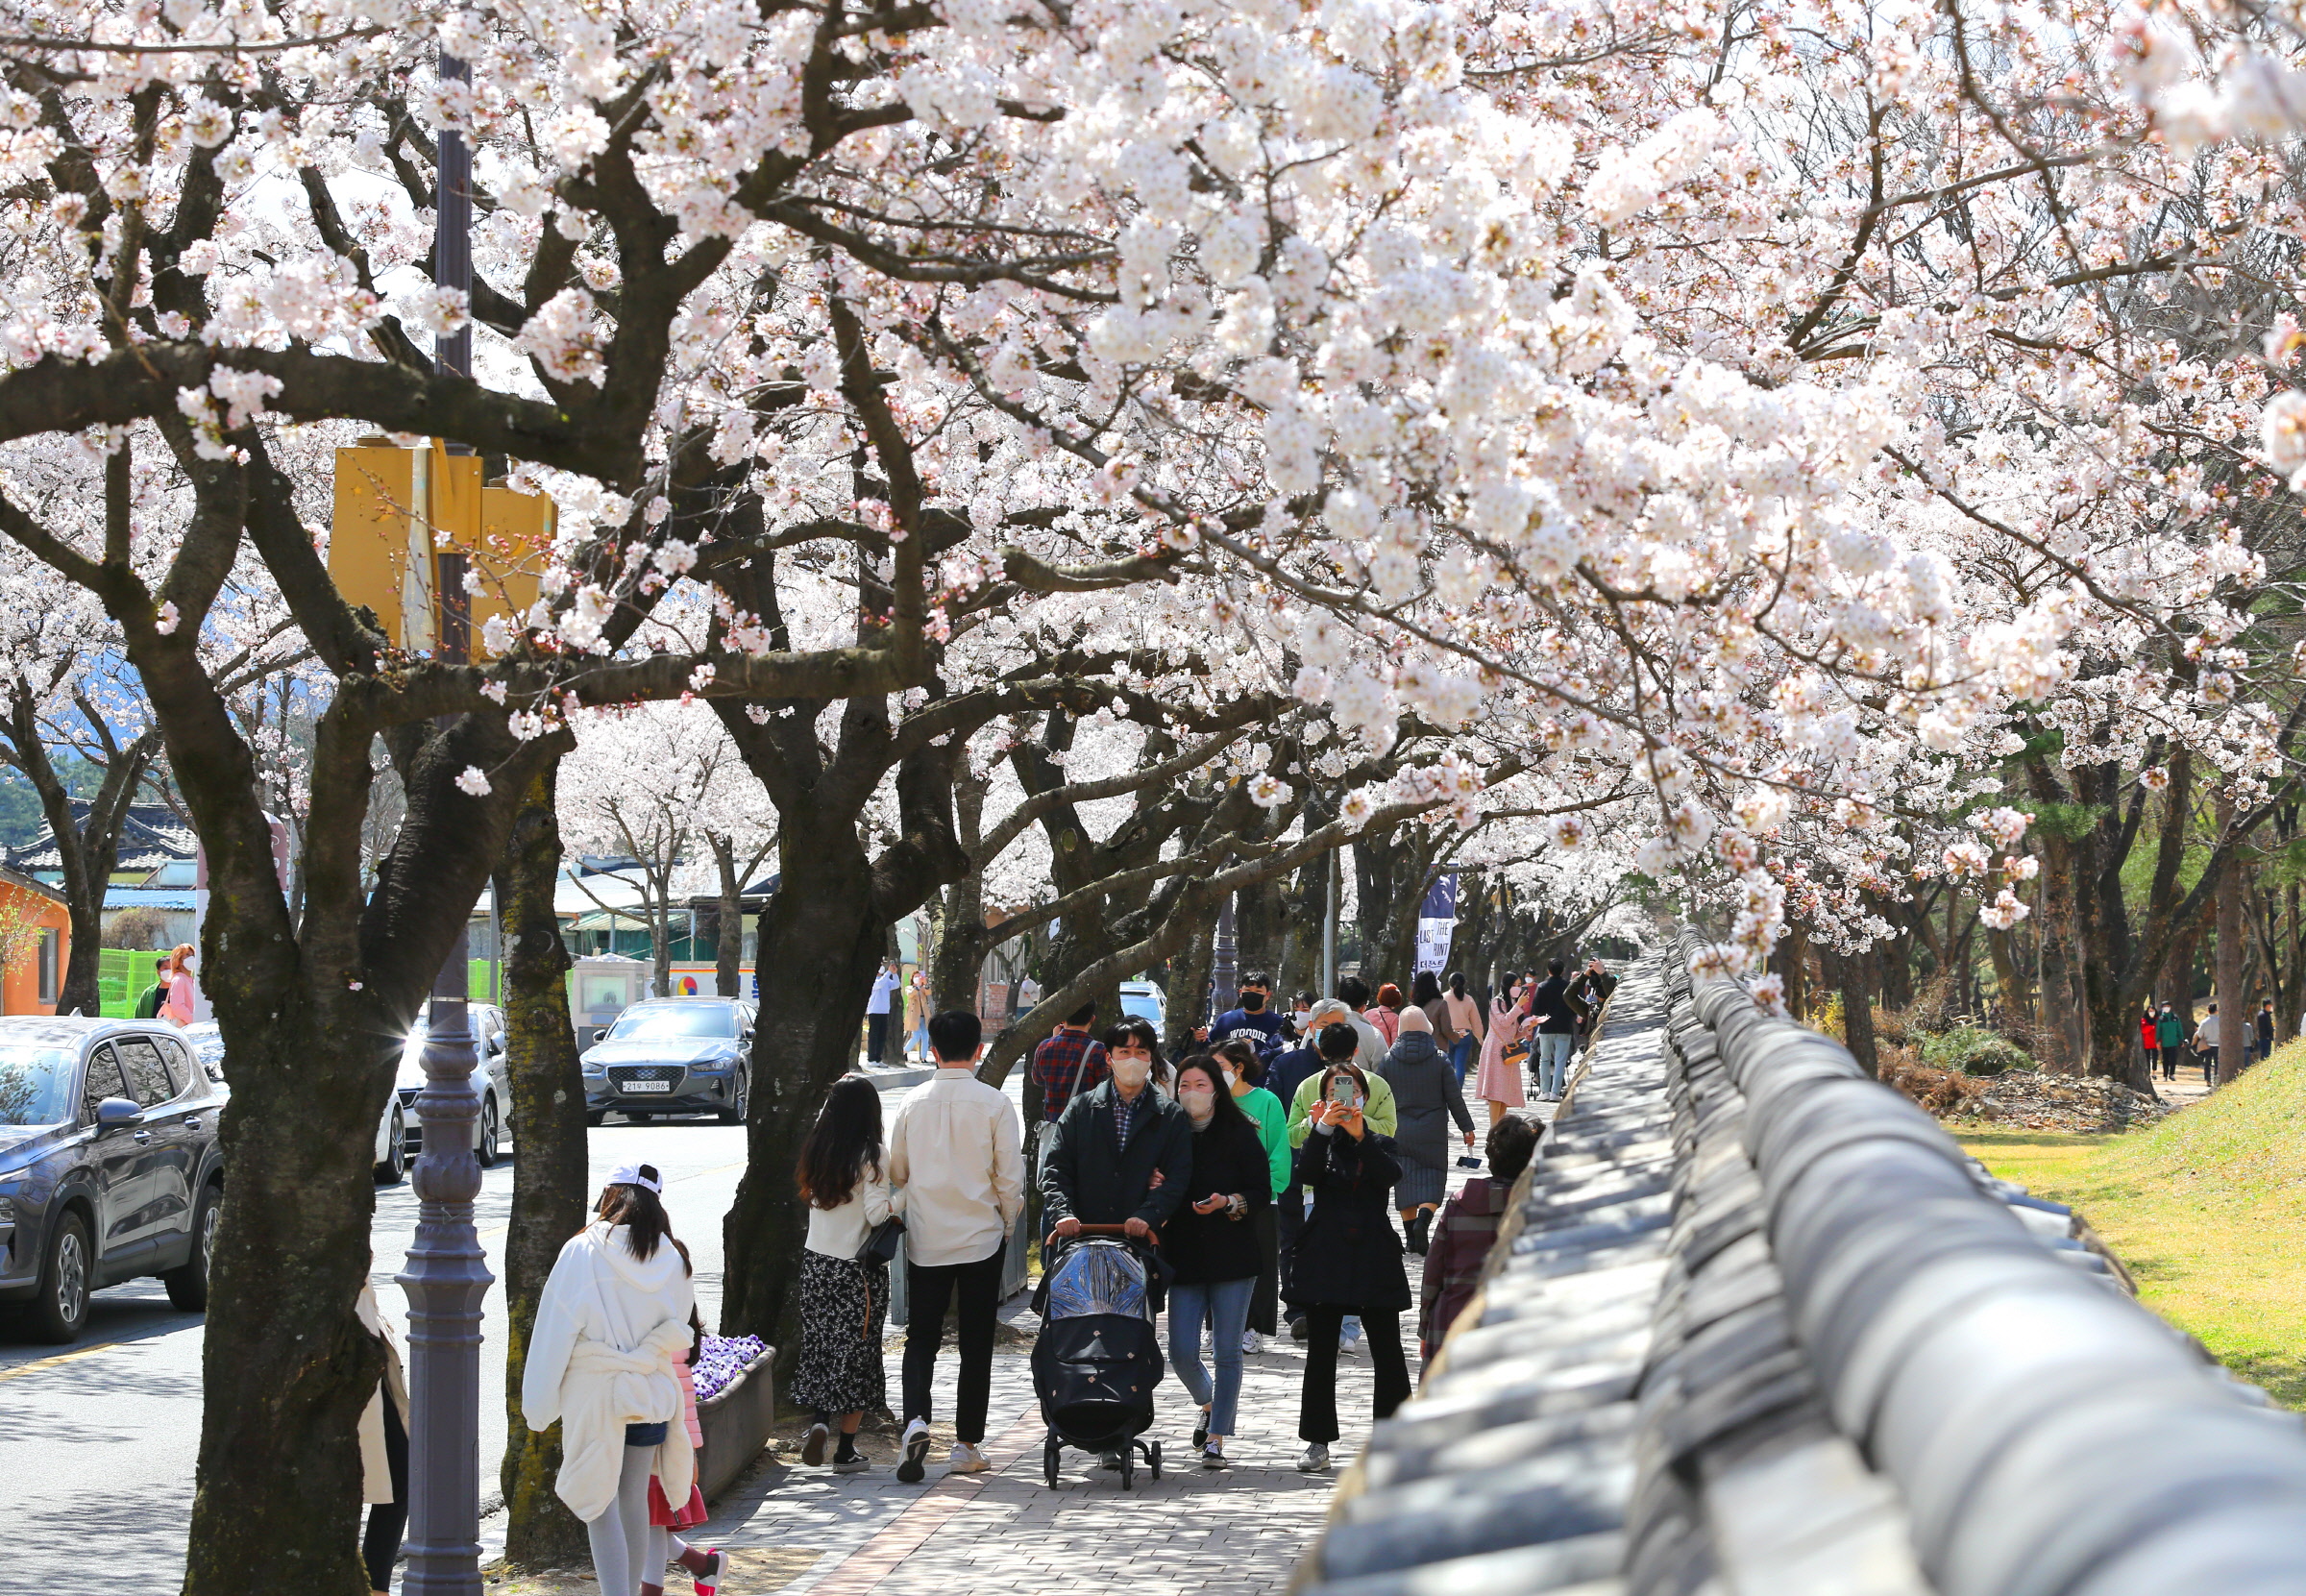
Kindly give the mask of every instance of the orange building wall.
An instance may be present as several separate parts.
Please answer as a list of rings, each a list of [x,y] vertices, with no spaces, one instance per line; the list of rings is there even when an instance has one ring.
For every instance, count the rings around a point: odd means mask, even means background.
[[[13,882],[0,878],[0,916],[30,924],[55,928],[58,933],[58,979],[60,983],[70,949],[69,917],[62,904],[44,895],[27,890]],[[39,1003],[38,948],[36,941],[0,974],[0,1012],[9,1015],[53,1015],[55,1005]]]

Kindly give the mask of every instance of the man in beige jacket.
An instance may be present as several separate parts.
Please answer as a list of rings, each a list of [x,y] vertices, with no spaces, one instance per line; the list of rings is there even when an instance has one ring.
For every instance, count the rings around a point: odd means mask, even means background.
[[[886,1142],[888,1175],[901,1191],[906,1235],[907,1329],[902,1369],[903,1456],[895,1475],[902,1484],[920,1483],[924,1474],[934,1372],[947,1305],[956,1291],[960,1367],[951,1465],[954,1472],[979,1472],[989,1467],[981,1449],[988,1412],[994,1333],[1006,1240],[1023,1207],[1021,1131],[1017,1112],[1002,1092],[976,1079],[973,1068],[982,1049],[982,1029],[976,1015],[955,1010],[934,1016],[927,1028],[939,1066],[932,1079],[910,1092],[897,1110]]]

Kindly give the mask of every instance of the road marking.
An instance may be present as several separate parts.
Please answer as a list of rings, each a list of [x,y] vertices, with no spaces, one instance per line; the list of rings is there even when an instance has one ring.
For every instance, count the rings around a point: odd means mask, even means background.
[[[0,1371],[0,1383],[57,1367],[132,1343],[126,1339],[100,1343],[35,1361]]]

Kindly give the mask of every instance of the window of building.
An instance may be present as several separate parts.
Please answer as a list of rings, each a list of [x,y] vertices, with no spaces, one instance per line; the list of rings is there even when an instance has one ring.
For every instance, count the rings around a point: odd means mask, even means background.
[[[39,936],[37,959],[37,1001],[43,1005],[54,1005],[58,999],[61,988],[60,954],[60,935],[56,928],[43,928]]]

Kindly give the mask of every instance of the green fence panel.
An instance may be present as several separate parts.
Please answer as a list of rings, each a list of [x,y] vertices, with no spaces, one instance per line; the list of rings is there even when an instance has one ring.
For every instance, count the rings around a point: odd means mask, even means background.
[[[153,964],[159,955],[149,950],[100,948],[99,953],[99,991],[101,1015],[108,1018],[131,1018],[136,995],[151,984]]]

